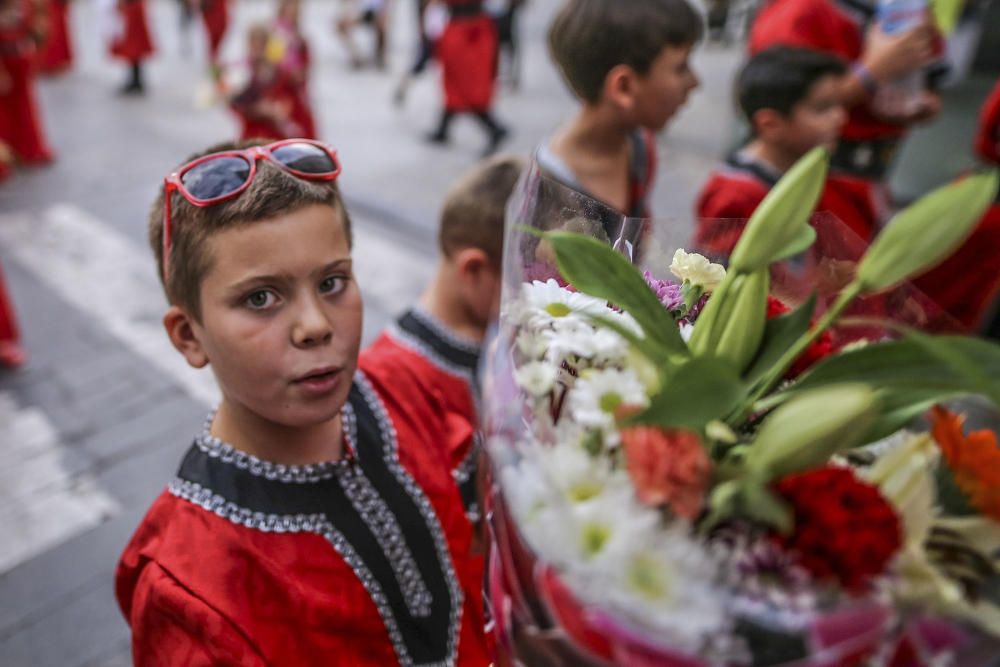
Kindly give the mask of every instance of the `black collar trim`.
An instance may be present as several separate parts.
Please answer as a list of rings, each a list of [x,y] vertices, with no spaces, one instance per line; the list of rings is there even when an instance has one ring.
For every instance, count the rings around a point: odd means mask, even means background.
[[[324,536],[356,574],[379,611],[401,666],[440,667],[453,664],[456,658],[463,602],[444,532],[428,498],[398,460],[396,434],[388,414],[365,376],[358,372],[344,411],[345,437],[357,454],[346,463],[321,464],[308,471],[287,465],[281,474],[277,466],[243,454],[221,442],[197,442],[188,452],[174,481],[168,486],[171,493],[239,525],[256,530],[281,533],[310,532]],[[286,473],[295,483],[285,481]]]
[[[741,152],[735,152],[726,159],[726,166],[733,171],[743,172],[753,177],[762,182],[770,188],[773,188],[778,182],[781,177],[762,163],[751,159],[747,157]]]

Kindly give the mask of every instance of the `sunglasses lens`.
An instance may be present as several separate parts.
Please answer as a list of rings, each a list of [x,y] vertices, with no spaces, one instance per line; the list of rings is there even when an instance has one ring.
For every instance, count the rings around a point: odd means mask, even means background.
[[[274,159],[289,169],[308,174],[328,174],[336,171],[336,165],[330,155],[322,149],[314,145],[306,143],[291,143],[272,150],[271,154]]]
[[[186,171],[181,178],[181,182],[190,195],[200,200],[210,200],[230,194],[238,190],[249,178],[251,166],[247,160],[241,157],[221,157],[207,161]]]

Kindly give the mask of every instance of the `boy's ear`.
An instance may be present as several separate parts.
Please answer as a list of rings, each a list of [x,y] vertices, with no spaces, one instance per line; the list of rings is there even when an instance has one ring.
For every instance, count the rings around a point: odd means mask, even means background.
[[[775,133],[779,132],[786,119],[785,116],[775,109],[764,108],[754,112],[751,122],[755,136],[759,137],[766,140],[774,137]]]
[[[470,247],[457,250],[454,257],[454,262],[461,276],[468,278],[478,278],[484,269],[489,268],[491,264],[487,254],[483,249]]]
[[[634,105],[637,80],[637,73],[631,66],[620,64],[612,68],[605,78],[603,94],[605,99],[626,111],[630,111]]]
[[[172,305],[164,315],[163,322],[167,334],[175,348],[184,356],[191,367],[198,368],[204,368],[209,362],[207,354],[195,331],[195,324],[193,318],[179,306]]]

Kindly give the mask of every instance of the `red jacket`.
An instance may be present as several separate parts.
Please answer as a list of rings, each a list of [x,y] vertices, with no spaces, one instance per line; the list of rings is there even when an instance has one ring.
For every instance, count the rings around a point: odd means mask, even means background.
[[[149,31],[144,0],[119,0],[117,10],[121,24],[121,30],[112,41],[110,49],[113,55],[129,62],[139,62],[151,56],[155,51],[152,39]]]

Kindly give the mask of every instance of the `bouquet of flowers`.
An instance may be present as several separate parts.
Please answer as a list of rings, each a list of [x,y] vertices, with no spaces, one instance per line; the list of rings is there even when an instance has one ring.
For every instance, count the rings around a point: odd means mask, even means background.
[[[1000,402],[1000,346],[973,338],[929,335],[902,328],[895,337],[837,348],[829,333],[856,298],[884,292],[937,264],[963,241],[997,191],[997,174],[977,174],[934,192],[896,216],[861,258],[848,282],[817,320],[814,296],[790,307],[769,295],[776,265],[810,248],[816,236],[808,220],[826,177],[826,154],[819,148],[790,170],[752,217],[725,267],[682,249],[672,254],[668,276],[654,274],[669,255],[650,245],[643,221],[626,220],[530,170],[509,213],[503,311],[487,379],[487,439],[493,468],[490,591],[502,647],[528,664],[731,665],[983,665],[1000,651],[1000,448],[992,431],[965,432],[962,417],[936,405],[970,394]],[[653,257],[651,274],[633,266],[640,250]],[[930,410],[930,432],[906,430]]]

